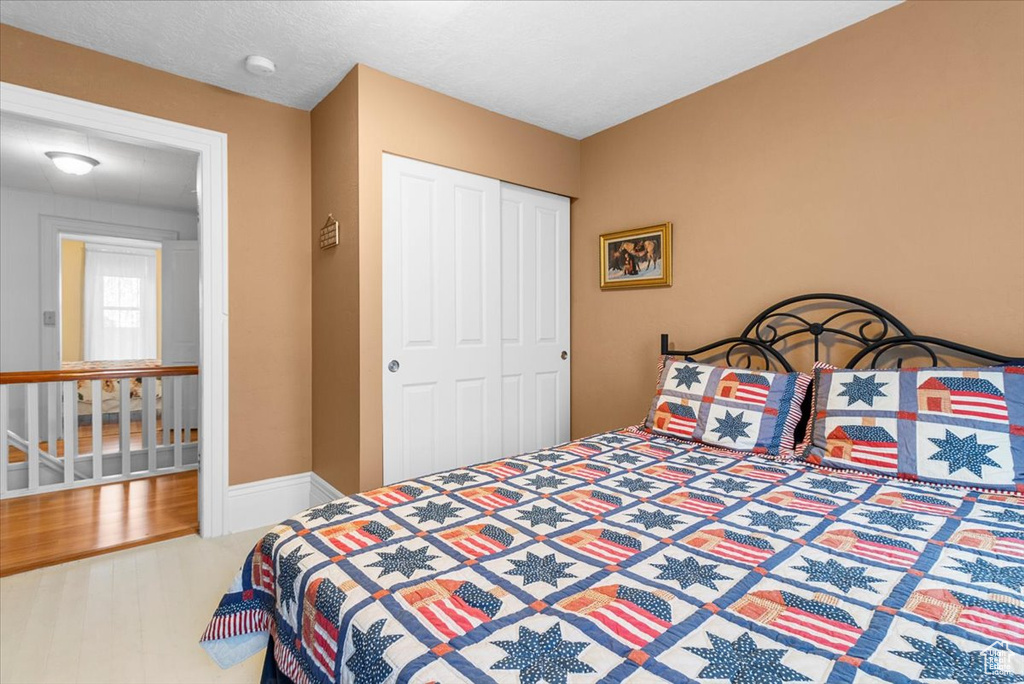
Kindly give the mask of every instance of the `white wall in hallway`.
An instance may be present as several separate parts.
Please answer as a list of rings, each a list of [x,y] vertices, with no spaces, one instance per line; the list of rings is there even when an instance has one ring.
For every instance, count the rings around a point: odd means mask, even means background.
[[[40,341],[42,325],[42,312],[40,302],[40,216],[54,216],[127,225],[143,228],[176,231],[180,240],[197,240],[198,225],[196,213],[116,203],[0,187],[0,371],[41,369]]]

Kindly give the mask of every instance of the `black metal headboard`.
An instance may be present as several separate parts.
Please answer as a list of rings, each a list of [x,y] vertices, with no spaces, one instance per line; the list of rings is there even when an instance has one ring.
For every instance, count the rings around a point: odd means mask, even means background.
[[[846,295],[823,293],[814,293],[789,298],[769,307],[756,316],[738,336],[722,339],[692,350],[671,350],[667,333],[661,336],[661,354],[693,358],[703,355],[720,356],[728,366],[752,368],[755,364],[763,365],[765,370],[779,369],[790,372],[794,369],[787,357],[792,351],[810,346],[814,361],[822,360],[822,351],[833,348],[837,342],[855,350],[844,365],[829,359],[835,365],[853,369],[861,365],[868,368],[901,367],[909,354],[934,366],[940,365],[940,359],[949,356],[975,364],[1024,364],[1024,357],[1010,357],[935,337],[916,335],[902,322],[884,309],[867,301]]]

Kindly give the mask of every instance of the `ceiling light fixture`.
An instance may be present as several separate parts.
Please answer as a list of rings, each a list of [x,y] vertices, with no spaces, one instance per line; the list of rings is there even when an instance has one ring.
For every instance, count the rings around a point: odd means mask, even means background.
[[[276,72],[276,68],[275,63],[268,58],[256,55],[250,55],[245,60],[245,67],[247,71],[255,75],[262,76],[270,75]]]
[[[100,162],[90,157],[73,153],[49,151],[45,154],[59,170],[68,174],[81,176],[89,173],[94,167],[98,166]]]

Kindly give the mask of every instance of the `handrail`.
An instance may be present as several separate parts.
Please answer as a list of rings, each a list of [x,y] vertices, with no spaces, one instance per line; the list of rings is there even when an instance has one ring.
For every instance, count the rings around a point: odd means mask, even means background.
[[[0,385],[13,384],[55,382],[87,380],[102,380],[128,378],[182,376],[199,375],[199,369],[198,365],[178,366],[147,366],[128,366],[113,368],[62,370],[0,372]]]

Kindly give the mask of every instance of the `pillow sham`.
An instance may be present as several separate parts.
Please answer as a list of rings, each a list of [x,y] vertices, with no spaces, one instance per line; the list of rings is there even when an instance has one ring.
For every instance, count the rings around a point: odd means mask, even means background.
[[[810,382],[810,376],[800,373],[774,373],[712,366],[669,356],[664,356],[657,390],[644,426],[656,434],[703,443],[732,450],[771,455],[792,455],[794,444],[794,430],[800,417],[800,406]]]
[[[808,439],[800,457],[812,463],[929,482],[1024,493],[1024,367],[934,368],[890,370],[841,370],[819,362],[814,369],[814,403]]]

